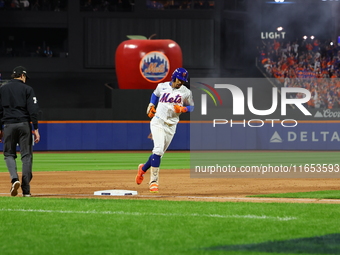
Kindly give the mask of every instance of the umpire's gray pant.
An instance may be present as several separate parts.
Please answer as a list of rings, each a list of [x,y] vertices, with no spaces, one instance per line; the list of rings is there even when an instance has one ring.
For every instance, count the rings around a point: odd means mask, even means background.
[[[30,123],[26,122],[18,123],[4,124],[4,132],[3,136],[4,148],[3,146],[4,157],[8,170],[10,174],[11,180],[18,177],[16,162],[17,155],[16,150],[17,144],[19,144],[21,156],[22,166],[22,178],[21,187],[24,194],[30,194],[30,182],[33,176],[32,173],[33,150],[32,145],[32,128]]]

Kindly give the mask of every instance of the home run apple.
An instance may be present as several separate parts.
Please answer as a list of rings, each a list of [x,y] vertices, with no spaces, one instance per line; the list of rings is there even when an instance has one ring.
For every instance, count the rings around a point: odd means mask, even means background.
[[[144,38],[146,39],[132,39],[124,41],[116,48],[115,65],[119,89],[155,89],[158,83],[168,81],[171,79],[171,75],[174,70],[179,67],[182,67],[182,52],[180,46],[175,41],[168,39],[157,39],[153,40]],[[142,36],[136,37],[131,36],[128,38],[139,38]]]

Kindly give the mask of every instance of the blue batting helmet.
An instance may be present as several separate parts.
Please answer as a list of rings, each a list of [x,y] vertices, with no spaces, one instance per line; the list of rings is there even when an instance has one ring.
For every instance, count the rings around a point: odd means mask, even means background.
[[[186,69],[182,68],[178,68],[172,73],[171,80],[174,81],[176,80],[176,78],[182,81],[187,82],[188,82],[188,71]]]

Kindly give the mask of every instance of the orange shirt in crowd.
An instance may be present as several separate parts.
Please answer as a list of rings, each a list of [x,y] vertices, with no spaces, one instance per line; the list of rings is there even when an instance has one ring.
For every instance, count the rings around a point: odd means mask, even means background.
[[[276,52],[280,47],[280,43],[278,41],[274,40],[273,47]]]
[[[310,43],[308,43],[306,44],[306,48],[308,51],[312,51],[313,47]]]

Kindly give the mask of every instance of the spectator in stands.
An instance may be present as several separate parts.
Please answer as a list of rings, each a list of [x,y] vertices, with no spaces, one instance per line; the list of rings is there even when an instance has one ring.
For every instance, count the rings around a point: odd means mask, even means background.
[[[306,46],[307,52],[311,52],[313,49],[313,45],[309,42],[307,42],[305,48]]]
[[[296,41],[292,43],[292,48],[293,52],[295,55],[295,57],[298,57],[299,51],[299,43],[298,45],[297,41]]]
[[[40,57],[44,56],[44,53],[41,47],[42,46],[38,46],[34,54],[35,57]]]
[[[320,50],[320,43],[318,39],[315,39],[313,42],[313,51],[315,52],[319,52]]]
[[[28,0],[19,0],[19,4],[21,9],[24,10],[28,9],[30,5],[30,4]]]
[[[281,45],[279,41],[278,43],[278,41],[274,39],[273,44],[273,48],[277,55],[279,52],[280,47]]]
[[[20,7],[19,1],[17,0],[12,0],[11,3],[11,8],[14,9],[19,9]]]
[[[53,53],[49,46],[47,46],[44,52],[45,57],[48,57],[49,58],[53,56]]]
[[[156,9],[160,10],[165,8],[164,7],[163,4],[157,1],[153,1],[149,0],[147,2],[147,8],[150,9]]]

